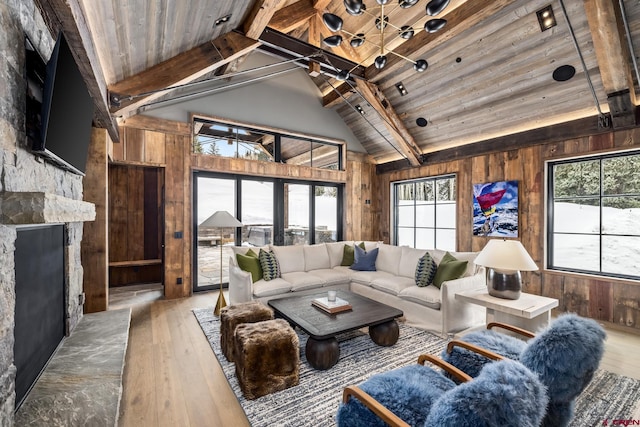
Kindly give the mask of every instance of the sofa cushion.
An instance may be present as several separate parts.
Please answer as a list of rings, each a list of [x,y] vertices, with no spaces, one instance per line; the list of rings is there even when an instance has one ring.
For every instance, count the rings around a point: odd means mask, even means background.
[[[364,245],[364,249],[368,252],[369,252],[374,249],[379,247],[379,246],[383,244],[383,242],[381,241],[364,241],[362,242]]]
[[[379,251],[378,247],[368,252],[358,246],[354,246],[354,262],[351,266],[351,270],[364,271],[376,271],[376,261]]]
[[[440,310],[441,306],[441,293],[439,289],[432,285],[424,287],[413,286],[405,288],[399,292],[398,297],[436,310]]]
[[[344,267],[339,269],[338,268],[330,269],[323,269],[313,270],[309,272],[323,280],[324,286],[328,286],[342,284],[349,284],[351,275],[347,272],[352,271],[349,269]]]
[[[282,274],[282,278],[291,284],[291,291],[299,291],[307,289],[315,288],[319,288],[324,285],[324,281],[319,277],[307,272],[301,271],[294,272],[286,273]]]
[[[457,260],[462,261],[468,261],[467,268],[463,276],[464,277],[475,275],[477,266],[476,267],[475,260],[477,256],[478,256],[479,252],[450,252]]]
[[[468,261],[461,261],[455,258],[454,256],[447,252],[438,266],[433,282],[434,286],[440,288],[443,282],[456,279],[462,277],[465,273],[467,269]]]
[[[437,270],[437,265],[428,252],[426,252],[420,259],[416,267],[415,274],[415,281],[417,286],[421,287],[425,287],[433,283]]]
[[[331,269],[331,263],[329,255],[326,244],[322,243],[322,244],[311,245],[307,245],[303,246],[303,249],[305,261],[305,271],[320,269]]]
[[[375,265],[377,270],[381,271],[385,271],[395,275],[399,275],[399,263],[401,259],[402,251],[401,247],[386,244],[382,244],[378,246],[378,254]]]
[[[291,291],[291,284],[285,280],[281,278],[276,278],[270,281],[260,280],[253,284],[253,296],[257,298],[267,297],[271,296],[278,295]]]
[[[401,246],[401,256],[398,262],[398,274],[401,276],[411,278],[415,278],[415,272],[417,264],[419,260],[427,251],[424,249],[417,249],[406,246]]]
[[[392,278],[398,277],[389,273],[381,271],[353,271],[351,277],[351,281],[354,282],[370,286],[373,281],[379,278],[389,278],[394,279]]]
[[[245,255],[247,255],[249,250],[256,254],[256,257],[259,253],[260,249],[265,249],[263,250],[269,251],[270,250],[269,245],[265,245],[267,246],[258,247],[252,246],[230,246],[230,247],[234,255],[240,254]],[[229,246],[225,246],[225,248],[229,247]]]
[[[304,251],[301,246],[272,246],[272,249],[277,259],[280,266],[280,270],[281,274],[293,272],[305,272],[305,262]]]
[[[268,252],[262,249],[261,249],[259,253],[259,259],[263,274],[263,280],[268,281],[281,277],[280,268],[276,256],[272,251]]]
[[[340,241],[342,242],[325,243],[326,247],[329,254],[330,262],[330,269],[340,265],[342,261],[344,253],[344,249],[345,245],[352,246],[354,242],[350,241]]]
[[[263,278],[263,274],[259,258],[252,250],[248,250],[247,255],[238,254],[236,255],[237,263],[240,268],[241,269],[250,273],[252,277],[252,282],[256,283],[255,282]]]
[[[350,245],[345,245],[343,249],[343,257],[340,265],[343,266],[348,266],[350,267],[354,262],[355,257],[354,252],[354,248],[356,244],[355,243]],[[356,245],[358,246],[363,249],[365,249],[364,241]]]
[[[371,283],[371,287],[394,295],[398,295],[401,291],[408,287],[415,287],[415,280],[399,276],[394,276],[392,277],[383,277],[374,279]]]

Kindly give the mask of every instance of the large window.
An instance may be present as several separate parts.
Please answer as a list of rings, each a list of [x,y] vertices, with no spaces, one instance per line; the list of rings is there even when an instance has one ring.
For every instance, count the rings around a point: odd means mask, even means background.
[[[401,182],[393,184],[394,206],[394,244],[399,245],[406,245],[412,247],[426,249],[436,248],[446,250],[456,250],[456,176],[444,176]]]
[[[252,127],[225,123],[221,121],[193,117],[193,152],[197,154],[237,158],[270,162],[276,162],[324,169],[343,170],[342,158],[343,154],[343,144],[322,140],[318,137],[312,138],[296,135],[285,134],[280,131],[265,129],[256,129]]]
[[[228,258],[233,254],[229,246],[236,245],[258,247],[270,244],[281,245],[299,245],[342,240],[341,232],[342,202],[343,186],[339,184],[322,183],[199,172],[194,172],[194,179],[194,271],[197,278],[194,282],[194,291],[218,288],[222,279],[223,287],[228,281]],[[240,220],[244,226],[237,229],[219,229],[207,226],[206,220],[218,210],[225,210]]]
[[[548,222],[547,267],[552,269],[635,279],[640,279],[640,199],[640,151],[548,163]]]

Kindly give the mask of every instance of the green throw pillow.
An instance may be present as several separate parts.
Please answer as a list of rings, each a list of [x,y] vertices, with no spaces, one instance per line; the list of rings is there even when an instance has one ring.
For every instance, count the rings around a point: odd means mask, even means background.
[[[425,287],[431,284],[435,277],[437,269],[437,265],[431,256],[427,251],[420,259],[417,264],[415,274],[415,278],[417,286],[421,287]]]
[[[262,249],[261,249],[258,256],[262,270],[263,274],[263,280],[268,281],[281,277],[279,265],[275,255],[272,250],[268,252]]]
[[[448,252],[447,252],[438,266],[433,282],[434,286],[440,288],[443,282],[460,278],[465,272],[467,267],[468,261],[459,261]]]
[[[238,254],[236,256],[239,268],[245,271],[251,273],[252,281],[254,283],[259,280],[263,279],[263,273],[261,265],[257,255],[251,250],[249,250],[246,255]]]
[[[342,263],[341,261],[341,266],[345,266],[349,267],[353,264],[355,260],[354,247],[351,245],[344,245],[343,256]],[[365,247],[365,246],[364,242],[362,242],[357,246],[360,246],[364,251]]]

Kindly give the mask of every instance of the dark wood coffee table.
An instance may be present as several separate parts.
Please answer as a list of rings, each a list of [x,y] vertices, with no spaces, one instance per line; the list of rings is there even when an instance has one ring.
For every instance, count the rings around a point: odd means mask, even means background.
[[[352,310],[330,314],[310,304],[313,299],[326,296],[327,292],[301,296],[273,299],[268,301],[268,305],[273,308],[276,317],[283,318],[309,335],[306,345],[306,357],[311,366],[320,370],[326,370],[335,365],[339,359],[340,351],[336,335],[369,326],[369,335],[376,344],[383,346],[391,346],[397,342],[399,335],[399,328],[395,319],[403,315],[402,311],[367,298],[347,291],[338,291],[338,297],[347,301],[353,306]]]

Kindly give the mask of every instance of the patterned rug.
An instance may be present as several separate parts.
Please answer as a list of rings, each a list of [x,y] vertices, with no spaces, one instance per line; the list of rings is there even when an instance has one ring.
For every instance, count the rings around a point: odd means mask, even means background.
[[[425,331],[400,324],[400,339],[393,347],[380,347],[374,344],[366,334],[358,331],[340,336],[340,358],[337,364],[328,371],[317,371],[306,362],[305,351],[306,335],[297,329],[300,340],[300,382],[297,386],[253,400],[248,400],[243,397],[235,375],[234,364],[227,361],[220,349],[220,325],[218,317],[214,316],[212,307],[193,311],[248,419],[253,427],[280,426],[298,427],[335,426],[334,416],[341,401],[344,386],[361,383],[376,372],[380,372],[415,363],[419,355],[424,353],[439,354],[446,345],[446,341]],[[637,416],[634,412],[640,410],[640,381],[600,370],[576,402],[576,414],[571,427],[597,426],[612,425],[615,420],[630,420]]]

